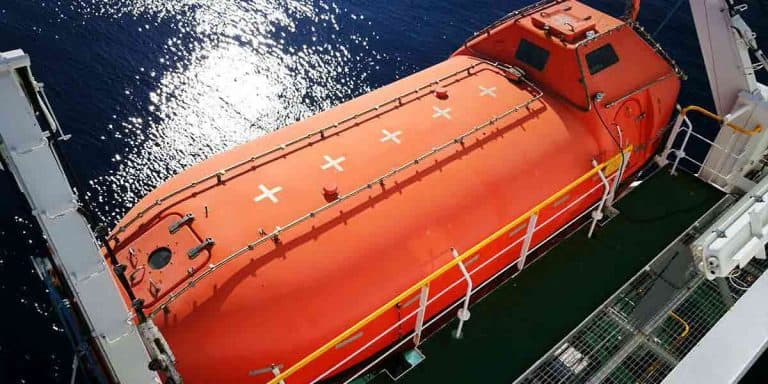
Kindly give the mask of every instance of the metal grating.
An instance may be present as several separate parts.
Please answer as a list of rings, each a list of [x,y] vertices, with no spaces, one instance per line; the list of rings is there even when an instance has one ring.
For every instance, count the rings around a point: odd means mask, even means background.
[[[695,345],[715,324],[727,311],[728,306],[724,303],[716,284],[710,281],[702,281],[702,283],[696,286],[688,297],[668,314],[665,318],[653,331],[652,336],[654,340],[679,360],[683,358]]]
[[[674,365],[657,356],[651,348],[643,344],[639,344],[610,374],[604,381],[606,383],[617,384],[657,383],[662,381],[665,376],[673,369]]]
[[[627,330],[605,313],[597,313],[591,326],[578,329],[569,339],[561,343],[557,349],[553,351],[551,359],[536,367],[531,377],[536,380],[525,380],[524,383],[577,383],[583,378],[589,377],[600,369],[621,347],[627,339],[631,338],[632,333]]]
[[[656,258],[579,326],[528,370],[516,383],[535,384],[573,384],[577,383],[646,384],[661,383],[677,364],[703,337],[768,267],[768,261],[755,259],[742,269],[733,272],[729,278],[719,282],[705,279],[694,265],[686,246],[698,228],[705,228],[704,218]]]

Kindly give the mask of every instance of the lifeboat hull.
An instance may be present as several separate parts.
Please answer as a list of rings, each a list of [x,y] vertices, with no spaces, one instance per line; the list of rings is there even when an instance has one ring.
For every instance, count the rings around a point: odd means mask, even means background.
[[[581,108],[544,81],[528,81],[538,76],[511,57],[503,66],[476,51],[495,54],[484,39],[469,45],[442,63],[305,120],[211,158],[173,177],[138,203],[112,233],[118,260],[127,265],[131,288],[142,299],[173,350],[186,383],[266,382],[273,378],[273,367],[286,369],[453,259],[452,248],[462,253],[591,171],[596,164],[620,157],[620,148],[634,148],[620,176],[616,166],[605,168],[607,178],[629,177],[654,154],[664,125],[670,117],[680,82],[672,75],[644,88],[645,78],[634,79],[638,92],[608,107],[598,103]],[[416,324],[419,291],[397,303],[360,330],[292,375],[291,383],[330,377],[368,358],[408,336]],[[606,191],[600,175],[591,175],[536,212],[535,230],[527,247],[533,248],[597,203]],[[530,223],[524,221],[464,261],[476,286],[519,259]],[[442,312],[466,294],[467,284],[459,268],[453,268],[430,283],[427,320]],[[653,80],[673,69],[649,48],[650,73],[641,75]],[[618,143],[613,125],[624,125]],[[618,100],[623,90],[606,96]],[[505,36],[503,27],[491,36]]]

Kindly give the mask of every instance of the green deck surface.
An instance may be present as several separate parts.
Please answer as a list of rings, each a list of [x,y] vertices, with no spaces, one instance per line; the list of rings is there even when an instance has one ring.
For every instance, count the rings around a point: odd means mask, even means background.
[[[510,383],[515,379],[582,321],[722,197],[722,193],[687,174],[672,176],[666,171],[660,171],[616,204],[621,214],[598,231],[593,239],[586,239],[586,227],[576,232],[516,277],[508,281],[471,308],[471,319],[465,324],[463,339],[457,340],[449,335],[455,328],[455,320],[427,340],[420,348],[427,359],[398,381],[404,383]],[[381,373],[372,381],[385,384],[391,380]]]

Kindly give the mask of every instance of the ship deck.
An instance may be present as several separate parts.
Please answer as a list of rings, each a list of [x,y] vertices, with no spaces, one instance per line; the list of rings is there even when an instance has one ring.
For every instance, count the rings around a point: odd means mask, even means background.
[[[586,228],[581,228],[559,243],[522,273],[506,281],[471,307],[471,320],[466,323],[461,340],[450,335],[456,327],[455,319],[430,336],[420,347],[427,359],[399,379],[398,383],[463,383],[476,382],[481,378],[486,382],[511,383],[587,317],[702,215],[723,197],[723,193],[684,171],[675,177],[663,170],[646,180],[617,203],[620,214],[598,230],[592,239],[587,239]],[[364,380],[374,383],[388,383],[392,381],[383,371],[369,374]]]

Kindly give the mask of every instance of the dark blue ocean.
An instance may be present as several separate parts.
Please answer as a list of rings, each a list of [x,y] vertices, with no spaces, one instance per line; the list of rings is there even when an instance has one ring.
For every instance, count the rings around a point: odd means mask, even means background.
[[[34,75],[43,83],[59,121],[72,138],[63,147],[100,221],[111,226],[136,201],[169,176],[202,159],[443,60],[471,34],[508,12],[531,2],[524,0],[342,0],[330,1],[276,0],[1,0],[0,5],[0,51],[20,48],[31,55]],[[69,383],[73,353],[29,259],[44,249],[33,221],[7,173],[0,175],[0,383]],[[687,0],[646,0],[639,19],[688,73],[680,103],[712,105]],[[616,15],[623,13],[622,0],[594,0],[587,3]],[[766,12],[761,3],[753,3],[752,15],[756,21]],[[768,40],[768,27],[764,22],[755,29]]]

